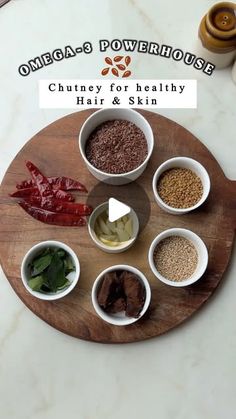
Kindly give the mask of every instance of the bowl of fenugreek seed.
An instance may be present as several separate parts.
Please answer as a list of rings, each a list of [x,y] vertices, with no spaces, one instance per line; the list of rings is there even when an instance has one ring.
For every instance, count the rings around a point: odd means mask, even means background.
[[[148,256],[150,268],[154,274],[161,282],[174,287],[181,287],[191,285],[200,279],[206,270],[208,262],[208,252],[206,246],[200,237],[190,230],[179,228],[173,228],[164,231],[157,236],[153,241],[150,247]]]
[[[161,164],[156,171],[153,178],[153,191],[157,204],[164,210],[172,214],[183,214],[194,210],[204,203],[208,196],[210,191],[210,178],[205,168],[197,161],[191,158],[185,157],[174,157]]]

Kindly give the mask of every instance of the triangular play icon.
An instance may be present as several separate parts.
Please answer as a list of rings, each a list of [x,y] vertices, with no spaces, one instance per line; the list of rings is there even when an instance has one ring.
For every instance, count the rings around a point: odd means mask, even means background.
[[[113,222],[126,215],[131,212],[131,208],[125,204],[113,198],[110,198],[108,207],[109,219],[110,222]]]

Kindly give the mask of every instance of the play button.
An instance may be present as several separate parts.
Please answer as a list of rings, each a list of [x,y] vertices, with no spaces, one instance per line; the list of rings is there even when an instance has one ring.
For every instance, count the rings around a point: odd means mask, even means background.
[[[117,200],[113,198],[110,198],[109,201],[108,211],[109,215],[109,221],[112,222],[113,222],[130,213],[130,207],[120,201]]]
[[[105,202],[109,203],[109,199],[113,197],[117,198],[114,200],[122,203],[124,202],[129,208],[134,210],[138,217],[139,223],[140,233],[144,230],[149,221],[151,209],[150,200],[144,188],[137,183],[135,181],[126,185],[119,186],[106,184],[102,182],[96,183],[94,180],[95,186],[90,190],[86,200],[86,204],[92,206],[94,209],[98,206]],[[120,214],[116,215],[119,219]]]

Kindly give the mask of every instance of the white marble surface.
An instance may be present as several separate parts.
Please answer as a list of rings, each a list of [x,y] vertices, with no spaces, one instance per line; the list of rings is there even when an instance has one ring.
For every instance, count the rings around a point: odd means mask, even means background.
[[[61,419],[65,417],[84,419],[127,419],[153,419],[158,417],[162,419],[231,419],[235,418],[236,350],[236,325],[235,318],[236,268],[234,251],[231,265],[225,277],[225,281],[208,304],[188,322],[170,333],[147,342],[127,345],[108,346],[80,341],[59,333],[32,314],[17,297],[1,271],[0,278],[0,413],[2,419]],[[129,37],[165,43],[191,51],[196,39],[197,27],[202,14],[215,2],[210,0],[167,2],[163,0],[99,0],[13,0],[0,9],[0,35],[1,39],[0,84],[1,88],[0,109],[1,118],[0,133],[0,174],[1,178],[16,153],[37,131],[69,111],[59,110],[40,110],[38,106],[37,83],[38,78],[97,78],[96,64],[100,66],[101,58],[96,52],[79,60],[73,59],[54,64],[25,78],[18,76],[17,66],[32,57],[68,44],[75,45],[79,42],[89,40],[95,43],[102,38],[112,39]],[[198,78],[198,110],[164,110],[159,112],[177,121],[196,134],[215,156],[229,178],[236,179],[236,146],[235,139],[236,117],[236,87],[230,78],[230,70],[215,72],[213,77],[209,77],[180,63],[139,54],[134,58],[135,78]]]

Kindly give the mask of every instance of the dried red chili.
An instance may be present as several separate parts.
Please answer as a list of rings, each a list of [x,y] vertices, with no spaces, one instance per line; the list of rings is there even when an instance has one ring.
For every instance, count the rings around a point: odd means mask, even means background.
[[[58,213],[54,212],[48,211],[44,209],[32,206],[29,203],[25,202],[19,202],[19,205],[30,215],[37,220],[48,224],[64,226],[82,226],[86,225],[86,219],[81,216],[80,216],[73,214]]]
[[[30,196],[32,197],[26,198],[26,202],[36,207],[45,209],[49,211],[78,215],[83,216],[87,216],[91,214],[93,210],[94,209],[90,206],[85,204],[78,203],[74,203],[59,201],[55,199],[47,198],[42,200],[40,196],[34,196],[36,197]]]
[[[67,177],[52,177],[48,178],[31,162],[27,160],[26,165],[31,175],[32,179],[17,184],[17,191],[11,194],[12,197],[17,198],[19,204],[29,215],[42,222],[49,224],[65,226],[84,226],[86,222],[85,216],[90,215],[93,208],[85,204],[68,202],[70,201],[74,201],[74,196],[65,191],[74,189],[83,192],[87,192],[87,188],[79,182]]]
[[[71,178],[62,176],[63,177],[47,177],[47,179],[51,186],[55,189],[59,189],[64,191],[73,190],[78,190],[78,191],[87,193],[88,192],[85,186],[78,181],[75,180]],[[25,180],[17,184],[16,187],[18,189],[23,189],[35,186],[35,185],[32,179],[28,179],[30,180]]]
[[[52,187],[45,176],[42,173],[32,162],[28,161],[27,160],[26,165],[31,175],[33,180],[39,191],[39,194],[43,197],[53,197],[53,191]]]
[[[39,192],[37,188],[33,187],[29,188],[23,189],[18,190],[11,194],[10,195],[11,197],[18,198],[24,198],[30,196],[39,196]]]
[[[76,199],[71,194],[65,191],[58,189],[60,190],[57,190],[53,191],[54,197],[59,200],[61,200],[66,202],[70,201],[68,202],[72,202]]]
[[[30,196],[35,197],[40,196],[39,191],[37,187],[30,187],[32,188],[20,189],[11,194],[10,196],[16,198],[25,198]],[[53,196],[58,200],[60,200],[68,202],[72,202],[74,201],[74,197],[69,193],[61,190],[53,190]]]
[[[52,177],[48,179],[50,184],[57,189],[60,189],[65,191],[70,190],[78,190],[78,191],[87,193],[88,192],[85,186],[81,183],[80,182],[70,178],[66,177]]]

